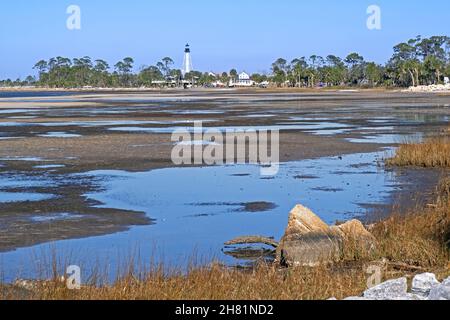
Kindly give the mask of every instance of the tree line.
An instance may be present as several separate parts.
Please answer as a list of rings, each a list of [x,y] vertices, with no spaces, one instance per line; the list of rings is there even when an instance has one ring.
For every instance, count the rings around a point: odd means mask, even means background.
[[[450,38],[446,36],[433,36],[429,38],[418,36],[395,46],[391,59],[384,65],[366,61],[359,53],[352,53],[343,59],[334,55],[329,55],[325,58],[315,55],[308,58],[303,57],[295,59],[288,63],[283,57],[272,63],[272,81],[278,85],[306,87],[314,87],[319,85],[328,86],[367,86],[371,87],[378,86],[391,86],[404,87],[422,85],[441,84],[444,80],[444,75],[450,76]]]
[[[450,37],[444,36],[434,36],[427,38],[417,37],[395,46],[393,55],[387,63],[383,65],[367,61],[359,53],[352,53],[344,58],[333,55],[329,55],[325,57],[314,55],[307,57],[296,58],[289,62],[283,58],[278,59],[271,65],[271,74],[251,74],[251,79],[257,83],[267,81],[276,86],[293,87],[340,86],[395,87],[403,87],[444,83],[444,76],[450,76]],[[138,73],[134,72],[134,59],[128,56],[111,67],[105,60],[94,60],[90,57],[86,57],[70,59],[63,57],[58,57],[39,61],[33,67],[37,72],[37,77],[29,76],[23,80],[19,79],[13,81],[9,79],[0,81],[0,86],[37,86],[57,88],[106,87],[130,87],[177,86],[181,85],[182,75],[181,70],[173,68],[174,62],[170,57],[165,57],[154,65],[141,67]],[[208,86],[219,81],[225,85],[231,80],[237,78],[238,74],[236,68],[230,71],[217,74],[193,71],[183,77],[203,86]]]

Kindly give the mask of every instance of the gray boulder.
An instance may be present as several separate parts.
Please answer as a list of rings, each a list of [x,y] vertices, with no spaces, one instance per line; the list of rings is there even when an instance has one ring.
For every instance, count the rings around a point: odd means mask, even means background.
[[[397,300],[402,297],[404,298],[408,297],[407,290],[408,290],[407,277],[398,279],[390,280],[372,288],[371,288],[364,292],[364,298],[371,300]]]
[[[411,293],[419,295],[423,297],[428,297],[429,294],[432,289],[440,284],[436,277],[433,273],[425,273],[415,276],[412,282],[412,286]]]
[[[450,278],[448,278],[445,280],[440,284],[436,286],[431,289],[430,294],[428,298],[430,300],[450,300]]]

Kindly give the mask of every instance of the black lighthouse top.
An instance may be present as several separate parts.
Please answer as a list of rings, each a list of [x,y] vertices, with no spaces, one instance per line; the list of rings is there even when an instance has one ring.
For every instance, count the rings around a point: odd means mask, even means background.
[[[190,53],[190,48],[189,44],[186,44],[185,53]]]

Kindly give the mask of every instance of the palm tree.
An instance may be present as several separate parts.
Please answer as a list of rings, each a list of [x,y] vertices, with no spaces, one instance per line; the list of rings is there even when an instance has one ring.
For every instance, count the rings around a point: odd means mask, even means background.
[[[307,63],[304,56],[300,58],[297,58],[291,61],[292,71],[292,75],[294,79],[294,83],[295,81],[300,88],[301,85],[301,80],[304,75],[305,71],[307,68]]]

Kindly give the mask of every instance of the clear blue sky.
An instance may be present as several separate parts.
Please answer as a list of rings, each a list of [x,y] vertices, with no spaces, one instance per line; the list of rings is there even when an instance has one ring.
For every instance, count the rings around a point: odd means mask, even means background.
[[[36,61],[58,55],[72,57],[88,55],[94,58],[104,58],[112,64],[125,56],[133,56],[136,61],[136,67],[153,64],[164,56],[171,56],[175,61],[177,67],[181,67],[184,46],[187,41],[192,45],[194,68],[203,71],[229,71],[232,67],[250,72],[268,71],[272,62],[279,57],[289,59],[316,54],[325,56],[331,54],[342,56],[354,51],[361,53],[368,60],[384,62],[391,56],[393,45],[417,35],[450,35],[450,1],[446,0],[288,0],[121,0],[38,0],[0,1],[0,78],[24,77],[33,72],[32,67]],[[72,4],[80,5],[82,12],[82,30],[70,32],[66,27],[66,8]],[[382,31],[371,31],[366,28],[366,8],[373,3],[382,8]]]

